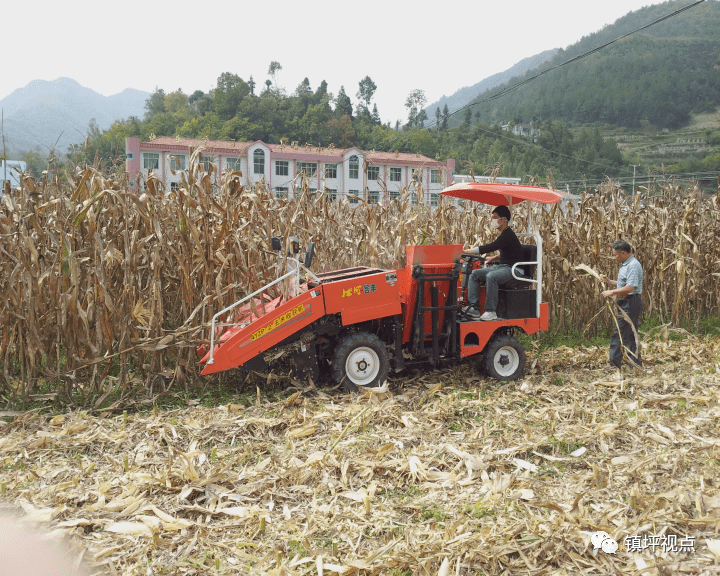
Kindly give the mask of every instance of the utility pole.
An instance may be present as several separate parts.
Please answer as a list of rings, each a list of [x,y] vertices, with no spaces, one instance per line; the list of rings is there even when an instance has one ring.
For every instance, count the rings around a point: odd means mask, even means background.
[[[3,154],[2,158],[4,170],[3,183],[2,189],[0,189],[1,193],[4,189],[4,185],[7,178],[7,159],[5,143],[4,130],[4,107],[1,112],[0,121],[1,123],[0,128],[2,132]]]
[[[635,192],[635,179],[636,167],[640,165],[630,165],[628,166],[633,166],[634,170],[633,171],[633,182],[632,195],[634,198]]]

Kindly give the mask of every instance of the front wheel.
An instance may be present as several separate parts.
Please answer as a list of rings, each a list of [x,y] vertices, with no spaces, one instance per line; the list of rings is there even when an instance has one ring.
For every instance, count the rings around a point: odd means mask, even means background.
[[[515,337],[507,335],[497,335],[492,338],[488,344],[483,354],[482,364],[485,372],[488,376],[497,380],[517,380],[521,378],[525,370],[526,356],[523,346]]]
[[[359,387],[379,387],[386,379],[390,370],[389,354],[385,345],[376,335],[364,332],[353,332],[342,337],[333,354],[332,367],[332,376],[346,391],[357,392]]]

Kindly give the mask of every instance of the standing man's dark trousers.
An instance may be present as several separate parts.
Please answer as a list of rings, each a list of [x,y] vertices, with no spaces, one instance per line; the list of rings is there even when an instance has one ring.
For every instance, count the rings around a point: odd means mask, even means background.
[[[617,327],[613,330],[610,343],[609,356],[610,365],[620,368],[622,364],[623,354],[623,346],[628,349],[628,357],[638,365],[642,365],[640,354],[637,350],[637,343],[632,328],[622,316],[618,315],[617,319],[622,339],[621,343]],[[642,306],[641,295],[632,295],[625,298],[618,298],[617,302],[620,307],[629,316],[636,331],[638,330],[639,318],[642,311]]]

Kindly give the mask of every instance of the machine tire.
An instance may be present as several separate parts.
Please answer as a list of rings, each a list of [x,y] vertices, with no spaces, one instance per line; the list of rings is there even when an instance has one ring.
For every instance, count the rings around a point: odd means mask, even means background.
[[[485,374],[494,379],[502,381],[511,380],[517,380],[521,378],[524,372],[526,363],[526,356],[525,351],[522,345],[515,337],[504,334],[493,336],[483,352],[481,367]]]
[[[360,387],[367,388],[379,387],[386,379],[390,370],[389,354],[386,346],[376,335],[365,332],[352,332],[341,337],[335,349],[331,365],[332,378],[340,384],[343,389],[349,392],[357,392]],[[354,367],[350,364],[354,362]]]

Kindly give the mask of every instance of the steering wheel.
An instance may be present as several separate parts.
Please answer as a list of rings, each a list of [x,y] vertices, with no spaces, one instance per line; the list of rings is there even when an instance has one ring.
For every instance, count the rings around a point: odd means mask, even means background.
[[[483,256],[479,255],[471,254],[467,254],[463,253],[460,258],[465,261],[469,263],[472,263],[478,261],[484,264],[485,263],[485,259]]]

